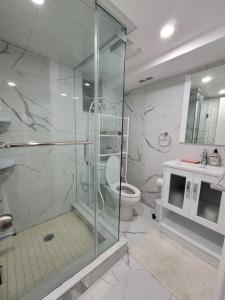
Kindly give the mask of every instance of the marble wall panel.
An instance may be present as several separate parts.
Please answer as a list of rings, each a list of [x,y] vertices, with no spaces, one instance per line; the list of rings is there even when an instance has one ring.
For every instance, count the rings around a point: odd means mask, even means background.
[[[207,148],[210,154],[215,146],[205,147],[201,145],[195,145],[179,143],[179,136],[183,96],[184,83],[181,79],[175,81],[163,81],[140,88],[133,91],[126,95],[125,100],[125,115],[130,117],[129,155],[128,164],[128,182],[138,187],[142,192],[142,200],[150,205],[154,205],[154,200],[160,196],[156,181],[157,177],[162,175],[163,169],[163,162],[179,158],[190,158],[199,159],[203,148]],[[171,144],[167,147],[161,147],[158,141],[159,135],[167,131],[171,139]],[[225,147],[218,147],[224,165],[225,157]]]
[[[75,139],[75,116],[74,89],[74,74],[73,69],[41,56],[10,45],[0,41],[0,119],[4,117],[10,118],[11,122],[9,129],[0,136],[0,140],[7,143],[14,142],[25,143],[29,141],[63,141]],[[9,208],[14,217],[15,225],[18,232],[68,211],[72,208],[71,204],[76,198],[75,173],[76,169],[75,154],[75,146],[58,146],[53,147],[11,149],[1,150],[0,159],[11,158],[15,161],[15,167],[10,177],[5,184],[7,189]],[[17,86],[9,86],[7,82],[14,82]]]

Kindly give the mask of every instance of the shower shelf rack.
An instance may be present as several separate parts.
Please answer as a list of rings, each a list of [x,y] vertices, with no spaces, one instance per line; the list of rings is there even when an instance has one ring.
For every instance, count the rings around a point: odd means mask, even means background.
[[[127,151],[123,151],[121,158],[124,163],[123,173],[121,176],[127,183],[127,168],[128,156],[129,134],[129,117],[124,117],[118,116],[118,112],[114,104],[108,99],[104,97],[102,97],[93,101],[89,109],[88,128],[88,137],[91,138],[93,132],[95,136],[96,127],[91,127],[92,119],[92,113],[97,113],[97,120],[98,126],[97,133],[97,137],[96,141],[98,146],[98,151],[97,155],[99,158],[99,163],[101,159],[103,159],[115,155],[121,155],[120,148],[121,150],[121,141],[123,146],[123,148]],[[100,148],[101,143],[104,138],[109,141],[111,138],[117,141],[117,147],[115,148],[117,151],[113,153],[101,153]],[[91,179],[91,165],[95,163],[91,159],[95,157],[95,153],[88,146],[88,160],[85,160],[89,168],[89,182],[93,183]],[[98,185],[98,191],[102,204],[102,213],[104,219],[105,203],[104,198],[101,189]],[[115,127],[109,129],[110,122],[116,120],[116,130]],[[91,192],[89,189],[89,206],[91,205],[90,201],[91,197]],[[120,123],[118,127],[118,121],[123,122],[123,132],[121,131],[122,123]],[[99,100],[103,100],[100,104]],[[127,123],[125,128],[124,124]],[[126,134],[121,134],[125,132],[125,130]],[[106,125],[108,126],[101,126]]]
[[[129,117],[123,117],[115,115],[103,114],[99,114],[99,135],[98,133],[99,139],[99,146],[100,144],[100,138],[104,138],[104,136],[107,140],[109,137],[118,139],[117,142],[118,144],[120,141],[121,136],[123,145],[125,151],[122,152],[122,156],[123,157],[121,157],[124,162],[125,166],[124,167],[124,172],[122,176],[127,183],[127,169],[128,155],[129,135]],[[116,121],[116,130],[113,131],[113,133],[118,132],[118,134],[102,134],[102,125],[104,125],[103,121],[107,122],[111,119]],[[99,153],[99,157],[109,157],[115,155],[120,155],[121,153],[121,152],[116,152],[112,153]],[[123,133],[124,133],[125,130],[125,134],[123,134],[118,129],[118,120],[121,121],[123,120]],[[104,127],[104,131],[108,132],[106,131]]]
[[[129,134],[129,117],[123,117],[115,115],[103,114],[99,114],[98,127],[98,143],[99,147],[104,138],[109,141],[109,138],[116,138],[117,144],[116,149],[121,149],[121,144],[122,142],[122,147],[125,151],[120,152],[106,153],[101,153],[99,150],[99,161],[100,159],[105,157],[106,158],[115,155],[121,155],[122,165],[123,167],[123,161],[125,165],[122,169],[122,173],[121,177],[127,182],[127,172],[128,156]],[[113,125],[116,125],[116,130],[112,131],[115,134],[105,134],[105,132],[111,132],[105,129],[112,124],[109,122],[113,120],[117,123]],[[99,194],[101,199],[102,205],[102,211],[103,217],[104,219],[105,203],[105,202],[103,194],[100,185],[99,188]],[[118,121],[123,123],[123,132],[119,131],[118,129]],[[121,134],[124,133],[124,128],[125,128],[126,134]],[[119,126],[121,128],[122,123]],[[101,134],[103,130],[104,134]],[[115,132],[119,132],[116,135]],[[127,122],[126,127],[125,125]]]

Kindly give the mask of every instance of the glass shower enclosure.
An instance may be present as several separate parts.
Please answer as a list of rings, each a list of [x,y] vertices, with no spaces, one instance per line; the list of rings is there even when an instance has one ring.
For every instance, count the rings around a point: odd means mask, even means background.
[[[47,0],[43,1],[23,0],[2,0],[0,4],[0,168],[0,299],[41,299],[92,261],[119,239],[119,213],[120,191],[112,192],[109,176],[113,173],[114,181],[120,182],[122,159],[123,114],[123,90],[125,47],[125,28],[92,0],[87,1],[77,0]],[[119,163],[114,168],[110,162],[114,158]]]

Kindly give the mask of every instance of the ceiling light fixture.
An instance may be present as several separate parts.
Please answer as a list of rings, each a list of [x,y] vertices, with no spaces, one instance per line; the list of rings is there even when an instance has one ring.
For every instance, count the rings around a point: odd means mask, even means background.
[[[45,0],[32,0],[32,2],[38,5],[43,5]]]
[[[207,83],[211,81],[212,79],[212,77],[210,76],[205,76],[207,77],[203,77],[201,81],[203,82],[201,83]]]
[[[65,93],[61,93],[61,96],[66,97],[68,95]]]
[[[86,82],[83,84],[88,87],[90,86],[90,83]]]
[[[225,89],[223,89],[219,91],[219,94],[225,94]]]
[[[172,36],[175,30],[175,25],[173,23],[169,23],[164,26],[162,28],[160,32],[160,36],[162,39],[166,39]]]
[[[8,82],[7,84],[10,86],[15,87],[17,85],[13,82]]]

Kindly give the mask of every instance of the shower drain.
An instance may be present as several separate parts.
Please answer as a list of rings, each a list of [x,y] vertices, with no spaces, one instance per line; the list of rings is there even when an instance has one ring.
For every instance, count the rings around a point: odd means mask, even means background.
[[[54,234],[52,233],[45,235],[43,239],[45,242],[46,242],[50,241],[54,239]]]

